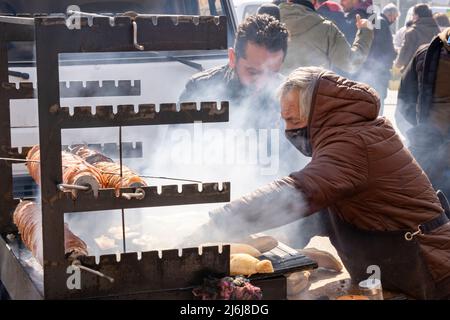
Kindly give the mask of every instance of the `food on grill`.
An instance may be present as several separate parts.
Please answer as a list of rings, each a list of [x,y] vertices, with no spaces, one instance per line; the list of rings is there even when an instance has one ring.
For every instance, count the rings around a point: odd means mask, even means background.
[[[249,245],[240,243],[231,243],[230,246],[230,254],[236,254],[243,253],[251,255],[253,257],[258,257],[262,255],[260,251]],[[203,247],[212,246],[227,245],[227,243],[207,243],[200,245]]]
[[[98,169],[88,163],[78,156],[68,152],[62,151],[61,155],[62,157],[63,183],[70,184],[76,184],[80,179],[88,177],[90,181],[96,181],[100,187],[103,183],[103,179]],[[39,145],[35,145],[27,154],[27,160],[32,160],[26,164],[31,177],[37,182],[35,183],[40,184],[40,150]]]
[[[109,162],[113,163],[114,161],[110,158],[102,154],[95,150],[91,149],[85,145],[74,145],[69,148],[71,153],[75,154],[80,157],[88,163],[93,165],[98,162]]]
[[[337,300],[371,300],[368,297],[360,295],[343,295],[345,296],[341,296],[337,298],[335,299]]]
[[[293,298],[309,286],[310,282],[309,283],[309,278],[311,274],[309,271],[299,271],[301,272],[297,272],[290,274],[287,278],[287,293],[289,299],[289,297]]]
[[[267,260],[260,260],[248,254],[242,254],[232,254],[230,257],[230,275],[241,275],[250,276],[254,274],[261,273],[270,273],[274,272],[274,270],[271,261]]]
[[[22,201],[16,208],[13,215],[13,220],[17,227],[21,236],[22,240],[25,245],[32,253],[34,257],[38,260],[41,265],[43,265],[43,253],[42,230],[42,215],[40,206],[34,202],[30,201]],[[75,258],[79,256],[88,255],[87,245],[78,237],[70,231],[67,224],[64,224],[65,248],[65,254]]]
[[[304,248],[306,249],[302,249],[296,250],[300,253],[304,255],[310,259],[316,262],[317,262],[318,266],[321,267],[339,272],[341,272],[343,268],[343,266],[341,262],[334,257],[331,253],[313,248]]]
[[[225,277],[221,279],[212,278],[212,277],[204,279],[203,285],[194,289],[193,295],[204,300],[262,300],[262,293],[260,288],[251,284],[249,280],[241,276],[234,277]]]
[[[71,148],[70,151],[98,169],[102,175],[104,184],[103,188],[112,188],[116,189],[130,187],[140,187],[147,186],[146,182],[133,171],[122,164],[122,179],[121,176],[121,171],[120,164],[116,163],[110,158],[109,158],[97,151],[91,149],[84,145],[78,145]]]
[[[101,235],[101,236],[94,239],[96,243],[101,250],[108,250],[117,247],[115,240],[104,235]]]
[[[255,248],[262,253],[268,252],[269,251],[277,247],[278,245],[278,241],[274,238],[270,236],[259,236],[261,237],[253,238],[248,238],[243,241],[244,243],[249,245]]]
[[[146,182],[134,172],[130,169],[125,166],[122,166],[122,178],[120,175],[120,164],[116,163],[104,162],[98,162],[93,165],[101,172],[104,182],[104,188],[114,188],[116,189],[128,187],[140,187],[147,186]]]

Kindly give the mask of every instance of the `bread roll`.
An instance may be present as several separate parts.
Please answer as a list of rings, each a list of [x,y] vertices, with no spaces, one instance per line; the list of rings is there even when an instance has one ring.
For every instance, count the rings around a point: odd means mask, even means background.
[[[241,275],[250,276],[254,274],[261,273],[270,273],[274,272],[274,270],[271,261],[267,260],[260,260],[248,254],[242,253],[232,254],[230,257],[230,273],[232,276],[237,275]]]

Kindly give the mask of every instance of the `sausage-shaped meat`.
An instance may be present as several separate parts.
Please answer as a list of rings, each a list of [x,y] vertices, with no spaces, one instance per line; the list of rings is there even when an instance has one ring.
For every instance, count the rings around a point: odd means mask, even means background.
[[[38,260],[41,265],[43,265],[43,252],[42,229],[42,215],[40,206],[34,202],[30,201],[22,201],[16,208],[13,215],[13,220],[17,227],[21,236],[22,240],[25,245],[32,253],[34,257]],[[87,245],[77,236],[71,232],[67,224],[64,224],[65,246],[65,254],[75,257],[80,256],[87,256],[88,254]]]
[[[82,177],[88,176],[93,178],[97,181],[99,186],[102,186],[104,184],[102,176],[98,169],[91,165],[85,161],[80,157],[69,152],[62,151],[61,155],[62,157],[63,183],[70,184],[76,184],[77,180]],[[40,161],[40,150],[38,144],[28,151],[27,160],[33,160],[29,162],[28,161],[27,166],[28,170],[31,176],[39,185],[41,181],[40,176],[40,163],[35,161]]]
[[[130,187],[138,187],[147,186],[147,183],[136,173],[122,164],[122,177],[121,179],[120,165],[111,159],[97,151],[91,149],[84,145],[82,146],[77,146],[71,149],[71,152],[80,157],[84,160],[98,169],[102,175],[104,184],[103,188],[112,188],[116,189]]]

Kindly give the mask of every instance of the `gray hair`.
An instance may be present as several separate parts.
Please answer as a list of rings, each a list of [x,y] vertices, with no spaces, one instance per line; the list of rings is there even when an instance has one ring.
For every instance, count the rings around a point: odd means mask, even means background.
[[[318,67],[301,67],[298,68],[288,75],[284,82],[281,84],[278,90],[278,97],[280,98],[292,90],[299,90],[299,107],[302,114],[308,118],[310,113],[314,90],[318,79],[320,75],[325,69]]]
[[[392,4],[394,3],[390,3],[383,7],[382,12],[383,14],[387,16],[392,15],[398,15],[400,14],[399,10],[396,5]]]

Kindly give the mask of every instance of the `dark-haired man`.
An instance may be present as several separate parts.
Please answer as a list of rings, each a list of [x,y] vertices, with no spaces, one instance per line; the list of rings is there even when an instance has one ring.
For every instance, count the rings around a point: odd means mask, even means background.
[[[253,15],[246,18],[238,28],[234,47],[228,50],[229,61],[227,65],[216,67],[194,75],[188,82],[180,97],[180,101],[192,101],[209,99],[218,100],[227,100],[236,105],[241,104],[244,100],[251,101],[251,105],[257,105],[259,110],[266,108],[272,108],[276,114],[277,105],[274,95],[275,89],[282,80],[280,70],[287,52],[288,36],[288,30],[281,22],[272,16],[265,14],[263,15]]]

